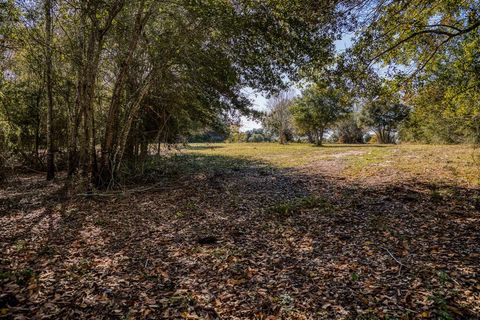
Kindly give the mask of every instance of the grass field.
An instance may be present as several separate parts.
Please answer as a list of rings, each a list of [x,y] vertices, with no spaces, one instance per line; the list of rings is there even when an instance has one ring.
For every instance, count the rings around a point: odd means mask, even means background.
[[[188,149],[188,153],[210,156],[222,156],[259,161],[281,168],[295,168],[314,165],[319,162],[331,162],[333,166],[337,166],[341,163],[342,167],[338,174],[346,177],[362,179],[375,178],[395,175],[397,179],[414,178],[437,183],[452,183],[467,186],[478,186],[480,182],[480,153],[471,146],[445,145],[349,145],[334,144],[318,147],[307,144],[294,143],[287,145],[282,145],[274,143],[247,143],[239,144],[219,143],[217,144],[193,144]]]
[[[169,153],[169,157],[155,158],[138,170],[142,184],[129,186],[123,191],[85,194],[66,189],[64,179],[46,183],[43,175],[15,173],[0,190],[0,318],[77,319],[369,319],[480,319],[480,207],[479,172],[471,146],[375,145],[331,145],[316,147],[305,144],[195,144]]]

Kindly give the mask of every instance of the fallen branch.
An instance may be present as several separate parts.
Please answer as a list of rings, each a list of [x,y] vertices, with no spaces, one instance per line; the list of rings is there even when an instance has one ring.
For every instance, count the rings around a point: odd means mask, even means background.
[[[96,193],[92,192],[88,193],[82,193],[76,194],[76,196],[87,197],[94,197],[96,196],[107,197],[123,195],[136,193],[149,191],[156,190],[163,190],[167,189],[172,186],[161,183],[158,183],[156,184],[148,187],[138,188],[129,189],[115,192],[102,192]]]

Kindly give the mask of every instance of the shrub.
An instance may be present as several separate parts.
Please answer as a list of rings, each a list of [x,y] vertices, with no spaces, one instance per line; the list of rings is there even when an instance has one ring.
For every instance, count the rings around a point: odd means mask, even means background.
[[[350,115],[347,117],[337,122],[336,129],[334,134],[338,138],[338,142],[348,144],[361,143],[365,142],[363,140],[364,130],[359,126],[355,115]]]

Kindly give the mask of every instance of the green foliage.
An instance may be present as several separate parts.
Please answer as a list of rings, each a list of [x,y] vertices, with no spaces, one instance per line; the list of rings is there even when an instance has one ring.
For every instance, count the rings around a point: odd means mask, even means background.
[[[325,83],[316,83],[307,88],[303,93],[301,97],[297,99],[290,109],[293,116],[293,121],[297,130],[301,134],[310,134],[314,136],[316,144],[322,144],[323,137],[325,130],[332,127],[335,122],[345,116],[350,110],[350,105],[347,96],[340,89]]]
[[[259,129],[252,129],[245,132],[245,138],[246,142],[252,142],[256,143],[263,142],[268,142],[272,141],[272,136],[267,131],[262,128],[257,128]]]
[[[247,137],[246,134],[240,131],[240,126],[238,125],[231,125],[230,128],[229,135],[227,140],[229,143],[233,143],[246,142]]]
[[[438,55],[436,60],[427,67],[416,87],[416,93],[409,98],[414,108],[410,119],[401,130],[408,140],[430,143],[470,143],[478,141],[479,133],[480,106],[479,99],[480,77],[478,76],[480,69],[480,58],[477,51],[473,50],[480,45],[480,35],[472,34],[457,43],[457,47],[451,49],[447,52]]]
[[[363,143],[364,141],[363,137],[365,132],[363,128],[359,126],[357,116],[356,114],[351,114],[343,119],[339,120],[336,124],[335,128],[334,135],[337,139],[338,142],[343,143],[350,144],[359,143]]]
[[[359,119],[362,125],[374,131],[379,143],[394,143],[396,139],[395,134],[399,126],[408,116],[410,112],[410,108],[400,102],[400,97],[396,94],[391,92],[392,88],[388,82],[377,82],[369,88],[363,102],[362,108]]]
[[[53,7],[52,58],[53,63],[54,141],[59,152],[67,151],[82,162],[81,166],[93,176],[97,173],[94,157],[97,144],[102,146],[99,172],[111,165],[118,171],[122,161],[141,160],[148,151],[148,143],[175,143],[210,128],[216,132],[220,124],[238,116],[255,114],[243,89],[247,87],[273,94],[286,86],[287,80],[299,80],[302,68],[321,65],[330,59],[334,49],[333,42],[341,20],[336,1],[245,1],[235,2],[212,0],[164,2],[152,1],[98,1],[88,2],[75,0],[67,2],[55,2]],[[2,1],[0,13],[0,135],[5,147],[25,155],[45,149],[46,112],[45,83],[45,19],[41,2]],[[238,135],[232,141],[245,140]],[[253,140],[260,141],[263,137],[256,135]],[[75,168],[75,159],[70,159]]]
[[[452,2],[448,0],[438,1],[390,1],[371,4],[369,9],[378,13],[370,19],[363,19],[365,12],[358,12],[363,29],[354,40],[354,45],[345,59],[353,70],[361,68],[357,66],[381,67],[389,76],[394,75],[400,85],[398,89],[412,109],[411,117],[401,128],[400,132],[402,140],[429,143],[455,143],[474,142],[478,139],[479,107],[480,61],[478,51],[480,36],[478,32],[480,25],[480,16],[478,12],[478,1],[474,0]],[[362,87],[366,83],[373,68],[365,68],[360,72],[355,73]]]

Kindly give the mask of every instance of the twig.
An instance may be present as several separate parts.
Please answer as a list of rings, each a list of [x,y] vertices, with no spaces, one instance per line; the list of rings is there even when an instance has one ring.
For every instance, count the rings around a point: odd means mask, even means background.
[[[22,166],[23,169],[31,171],[35,173],[43,174],[44,173],[43,171],[39,171],[34,169],[27,166]]]
[[[403,263],[396,258],[387,248],[381,247],[382,249],[386,250],[389,255],[401,266],[406,267]]]

